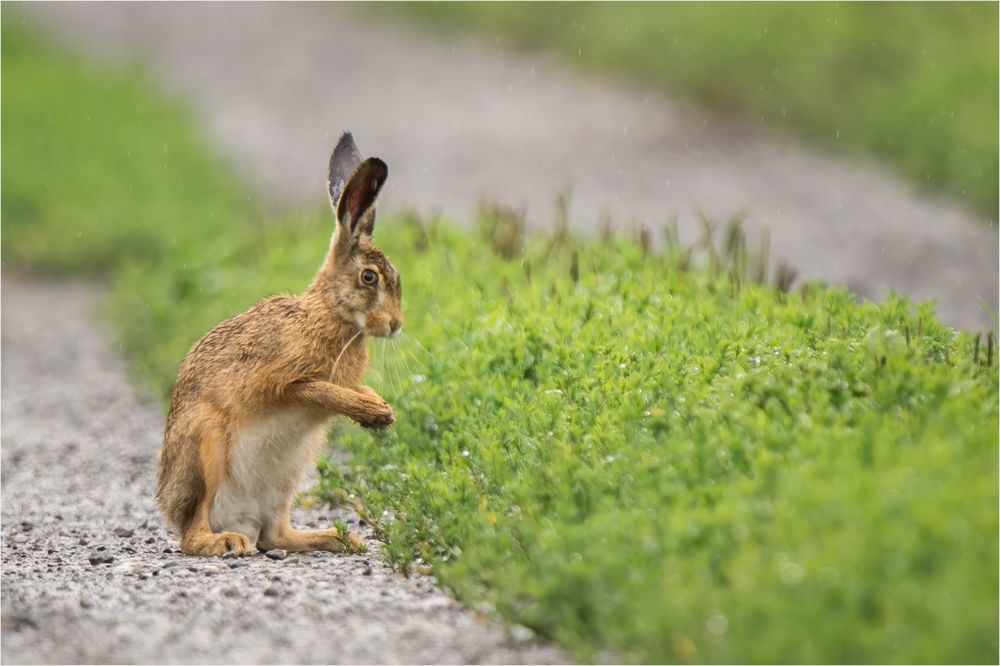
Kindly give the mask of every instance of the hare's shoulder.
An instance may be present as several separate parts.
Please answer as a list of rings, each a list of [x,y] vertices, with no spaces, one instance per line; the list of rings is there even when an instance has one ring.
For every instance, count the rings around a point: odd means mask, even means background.
[[[289,337],[294,337],[296,329],[306,321],[306,314],[298,298],[290,295],[276,295],[260,301],[241,314],[221,322],[206,333],[192,348],[188,356],[189,361],[208,360],[223,361],[251,355],[258,356],[276,352],[287,345]]]
[[[176,416],[206,395],[217,396],[225,394],[250,395],[257,389],[258,380],[271,385],[275,379],[275,372],[281,373],[299,353],[308,317],[297,296],[277,295],[260,301],[241,314],[221,322],[206,333],[191,347],[180,366],[173,394],[170,416]]]

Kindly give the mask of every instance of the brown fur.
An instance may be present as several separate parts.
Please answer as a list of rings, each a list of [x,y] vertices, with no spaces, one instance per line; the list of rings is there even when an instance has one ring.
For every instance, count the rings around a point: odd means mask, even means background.
[[[401,326],[401,284],[396,269],[370,239],[375,219],[374,201],[387,173],[384,164],[374,158],[361,164],[350,135],[344,134],[330,162],[330,192],[340,221],[325,261],[305,292],[301,296],[277,295],[261,301],[242,314],[216,325],[191,348],[180,367],[164,432],[157,497],[169,521],[181,532],[181,548],[185,553],[203,555],[250,552],[253,536],[236,532],[213,532],[210,525],[213,501],[222,484],[228,483],[241,434],[261,419],[276,414],[292,414],[307,425],[321,425],[333,415],[344,415],[369,428],[385,428],[395,421],[390,405],[360,381],[367,365],[367,336],[390,336]],[[298,479],[318,451],[324,438],[316,436],[305,446],[295,474],[272,480],[283,499],[261,526],[257,545],[266,548],[338,550],[359,543],[354,535],[343,535],[334,530],[293,530],[287,517]],[[363,270],[374,270],[380,278],[374,288],[361,282]]]

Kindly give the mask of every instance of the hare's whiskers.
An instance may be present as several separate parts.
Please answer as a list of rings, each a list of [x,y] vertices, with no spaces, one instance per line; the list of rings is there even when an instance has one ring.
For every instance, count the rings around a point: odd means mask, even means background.
[[[381,393],[384,389],[384,356],[381,349],[378,345],[374,345],[377,355],[371,366],[378,378],[372,378],[376,383],[376,389]]]
[[[423,346],[417,338],[412,336],[407,336],[407,340],[411,340],[417,344],[421,349],[425,353],[432,358],[435,356],[427,348]]]
[[[392,346],[398,374],[402,387],[407,387],[407,378],[411,378],[412,374],[410,370],[407,358],[399,354],[400,343],[398,339],[392,339]]]
[[[333,383],[334,376],[340,360],[347,349],[351,344],[356,339],[363,333],[363,329],[359,329],[345,344],[339,353],[332,368],[330,375],[329,382]]]
[[[421,370],[426,375],[428,372],[428,368],[417,356],[412,350],[408,344],[402,344],[402,341],[400,345],[410,358],[415,361]],[[417,342],[414,338],[407,337],[406,342],[412,341]]]
[[[401,392],[400,382],[393,362],[394,358],[387,359],[389,373],[393,387],[393,392],[395,396],[398,396]]]
[[[420,372],[423,368],[415,368],[411,361],[414,360],[412,355],[407,348],[405,341],[401,339],[397,343],[398,349],[401,349],[400,358],[400,362],[404,371],[406,376],[412,381],[412,379],[414,372]]]
[[[379,344],[380,358],[380,380],[381,384],[380,389],[384,395],[391,395],[392,390],[391,379],[385,346],[384,344]]]
[[[397,381],[400,386],[400,392],[402,392],[407,386],[408,369],[405,362],[407,360],[398,353],[399,345],[399,339],[393,339],[393,348],[395,364],[395,369],[397,376]]]

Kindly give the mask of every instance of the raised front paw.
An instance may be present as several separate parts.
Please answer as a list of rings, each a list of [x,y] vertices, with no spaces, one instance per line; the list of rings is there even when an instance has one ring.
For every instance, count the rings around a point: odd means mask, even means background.
[[[366,428],[378,430],[386,429],[394,424],[395,420],[394,414],[392,409],[382,398],[377,398],[379,404],[372,406],[362,417],[358,419],[358,423]]]
[[[393,411],[386,401],[371,389],[367,387],[359,387],[356,391],[356,396],[346,414],[365,428],[378,429],[383,429],[392,425],[395,420]]]

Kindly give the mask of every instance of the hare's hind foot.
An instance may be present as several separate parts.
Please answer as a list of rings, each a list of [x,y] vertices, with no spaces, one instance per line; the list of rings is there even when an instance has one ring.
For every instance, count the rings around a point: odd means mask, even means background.
[[[261,535],[258,546],[262,550],[281,549],[293,552],[320,551],[357,553],[366,551],[364,543],[357,535],[351,532],[343,533],[334,528],[319,530],[302,530],[287,528],[273,534]]]
[[[253,553],[253,545],[249,537],[237,532],[220,532],[216,533],[205,530],[190,530],[182,536],[180,545],[182,552],[188,555],[209,556],[221,556],[227,553],[232,553],[238,555],[248,555]]]

